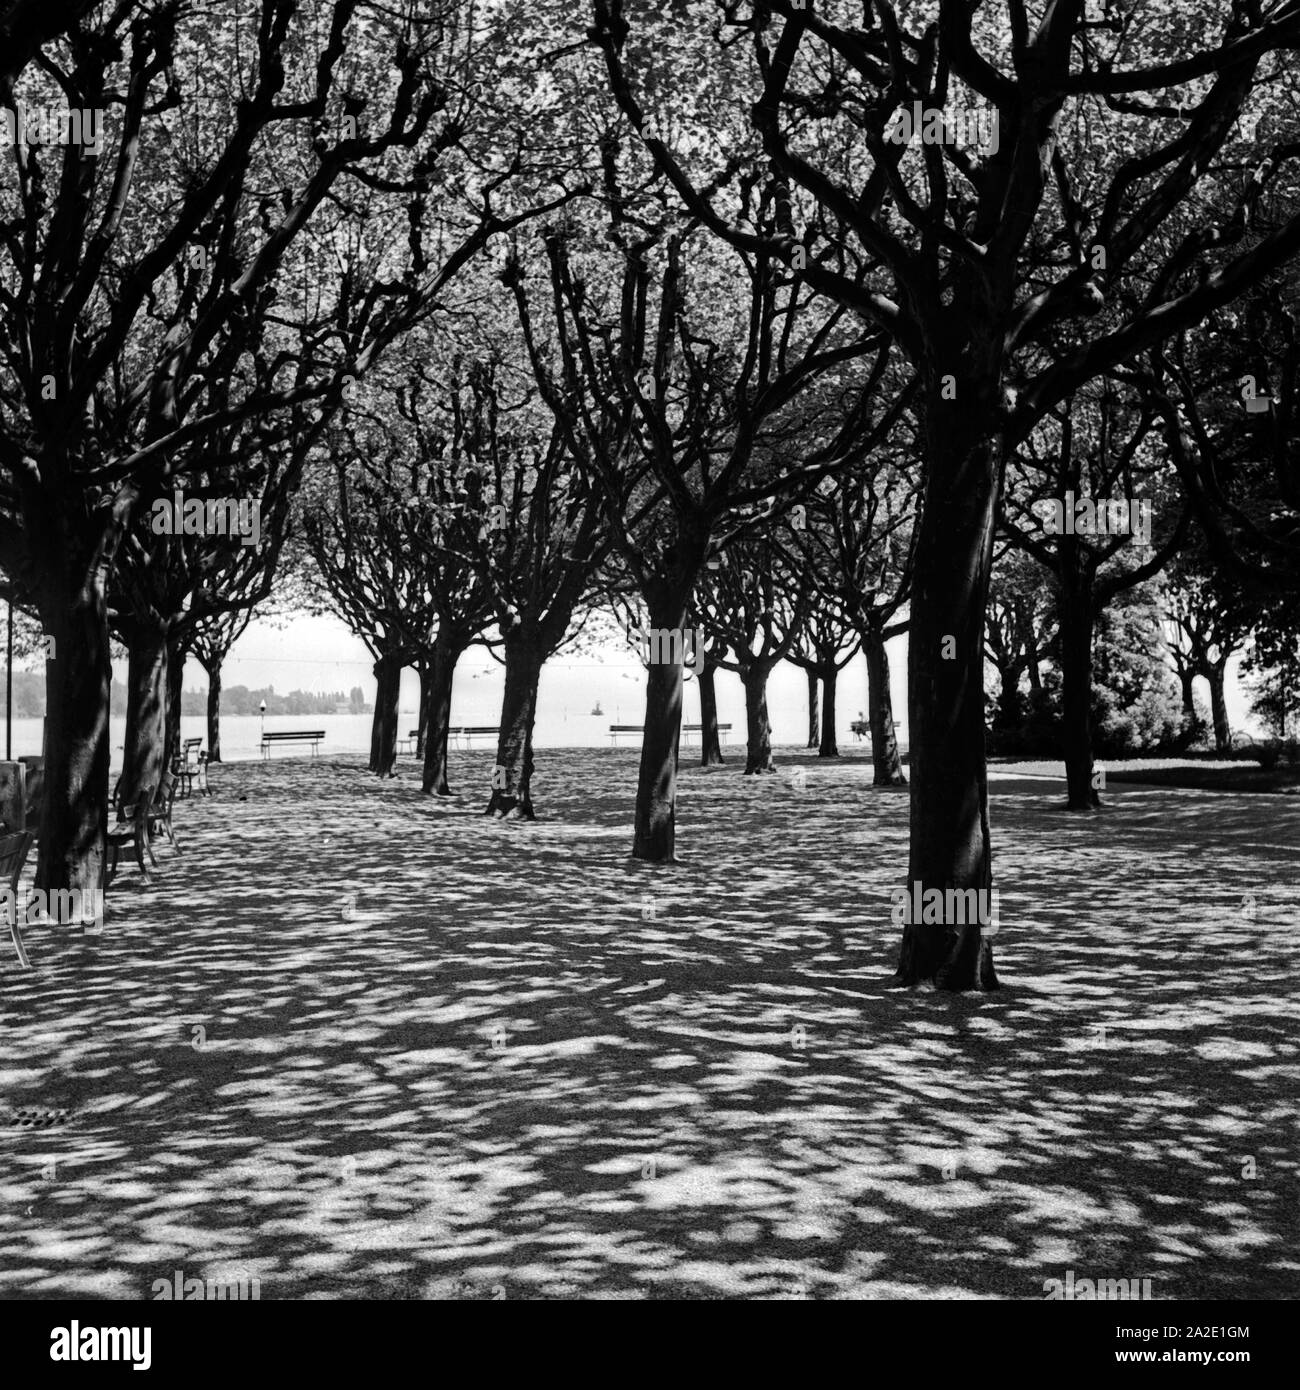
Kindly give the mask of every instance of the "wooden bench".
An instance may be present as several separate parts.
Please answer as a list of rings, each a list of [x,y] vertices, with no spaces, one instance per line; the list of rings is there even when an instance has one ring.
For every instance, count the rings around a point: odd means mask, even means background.
[[[719,736],[719,741],[724,744],[727,740],[727,735],[733,726],[729,723],[720,723],[716,726]],[[703,724],[687,724],[683,726],[683,732],[687,734],[696,733],[702,733],[703,729]]]
[[[474,737],[498,737],[500,731],[499,726],[449,726],[448,734],[454,745],[458,746],[459,738],[463,736],[468,744]],[[397,740],[397,750],[399,754],[406,752],[414,753],[418,742],[419,730],[411,730],[406,738]]]
[[[10,894],[8,915],[11,940],[21,966],[28,969],[31,965],[21,933],[22,920],[26,912],[19,908],[19,879],[32,843],[35,837],[31,831],[21,831],[0,837],[0,879],[7,878]]]
[[[39,823],[42,815],[44,795],[44,757],[28,755],[17,759],[25,767],[25,824],[39,840]]]
[[[106,889],[116,875],[120,849],[126,844],[132,847],[137,864],[146,883],[152,881],[145,861],[146,850],[156,866],[157,861],[149,842],[150,812],[153,806],[154,790],[150,784],[140,788],[135,800],[127,803],[121,796],[121,777],[114,791],[113,796],[118,819],[107,827],[101,887]]]
[[[158,792],[148,810],[147,817],[147,846],[152,860],[157,863],[152,851],[152,841],[160,829],[176,851],[180,853],[180,847],[175,835],[172,823],[174,801],[176,797],[178,778],[177,774],[168,771],[161,779]]]
[[[264,759],[269,759],[271,749],[275,744],[310,741],[312,745],[312,757],[316,756],[319,744],[325,736],[325,731],[289,731],[265,733],[261,737],[261,754]]]
[[[609,731],[612,743],[616,743],[618,736],[625,734],[643,735],[645,726],[617,725],[610,724]],[[727,734],[732,728],[731,723],[720,723],[717,727],[721,743],[725,742]],[[682,726],[682,731],[689,734],[702,732],[703,725],[699,724],[687,724]]]
[[[453,739],[465,738],[467,745],[474,737],[498,737],[500,732],[500,726],[450,726],[448,732]]]
[[[182,797],[187,797],[195,784],[203,795],[209,795],[207,780],[208,755],[202,748],[203,739],[199,738],[183,740],[181,753],[173,760],[172,772],[180,785]]]

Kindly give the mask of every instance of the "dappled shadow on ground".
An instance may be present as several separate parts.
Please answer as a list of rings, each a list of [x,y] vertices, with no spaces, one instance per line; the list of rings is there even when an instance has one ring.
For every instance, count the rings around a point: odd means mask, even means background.
[[[906,872],[907,792],[871,789],[869,762],[794,756],[771,778],[683,767],[677,867],[653,868],[628,859],[636,751],[546,752],[535,789],[543,819],[530,827],[483,819],[490,753],[455,755],[452,799],[422,798],[413,764],[384,784],[355,762],[297,760],[214,768],[214,800],[178,804],[181,856],[165,848],[154,888],[123,869],[101,935],[32,928],[33,972],[0,969],[0,1295],[146,1297],[157,1279],[257,1277],[262,1297],[1041,1297],[1049,1278],[1150,1278],[1155,1298],[1294,1296],[1297,1290],[1296,1045],[1299,808],[1270,799],[1123,786],[1097,816],[1062,814],[1060,786],[1001,770],[992,782],[1003,991],[975,998],[886,990],[898,943],[889,901]]]

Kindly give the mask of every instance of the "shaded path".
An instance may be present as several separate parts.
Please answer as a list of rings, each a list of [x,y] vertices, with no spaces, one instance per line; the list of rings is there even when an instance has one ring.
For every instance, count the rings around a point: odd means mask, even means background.
[[[888,904],[906,866],[906,795],[871,789],[866,761],[807,767],[807,785],[683,768],[677,871],[629,861],[634,751],[547,753],[536,782],[544,820],[529,828],[483,820],[481,793],[438,804],[421,797],[410,765],[396,783],[376,783],[357,761],[228,765],[214,771],[217,799],[179,806],[182,857],[160,849],[165,877],[150,891],[124,870],[99,939],[28,932],[37,971],[0,973],[0,1290],[6,1297],[89,1293],[146,1298],[155,1278],[255,1274],[263,1296],[1040,1296],[1049,1277],[1151,1277],[1156,1298],[1296,1296],[1298,806],[1272,799],[1117,786],[1102,817],[1059,815],[1060,786],[999,773],[992,784],[1003,992],[981,999],[885,991],[897,944]],[[484,784],[491,756],[457,755],[453,786]],[[13,1117],[61,1110],[68,1115],[40,1130]]]

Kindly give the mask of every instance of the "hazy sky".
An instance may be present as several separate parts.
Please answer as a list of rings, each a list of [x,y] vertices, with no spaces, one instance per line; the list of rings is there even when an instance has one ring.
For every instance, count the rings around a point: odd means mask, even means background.
[[[281,694],[294,689],[347,692],[358,684],[370,701],[376,691],[371,659],[364,645],[336,617],[301,617],[280,628],[255,619],[233,649],[222,676],[225,686],[272,687]],[[588,718],[598,700],[609,722],[640,723],[643,716],[644,672],[632,652],[611,648],[556,657],[545,669],[539,702],[539,720]],[[497,722],[502,685],[502,668],[485,650],[473,648],[458,666],[452,722]],[[785,665],[775,673],[768,692],[776,742],[801,742],[806,728],[806,679],[801,671]],[[837,723],[842,740],[848,738],[848,722],[867,706],[865,663],[859,655],[840,675]],[[720,718],[734,724],[733,743],[743,739],[744,703],[738,677],[724,672],[718,679]],[[890,643],[891,672],[896,718],[906,722],[906,638]],[[1251,727],[1247,697],[1236,680],[1236,661],[1230,669],[1229,710],[1234,727]],[[414,672],[404,672],[401,707],[404,713],[416,711],[419,688]],[[186,664],[185,688],[206,689],[206,674],[193,659]],[[699,720],[698,697],[688,684],[685,721]],[[1201,682],[1198,686],[1208,706],[1208,695]],[[126,674],[121,664],[115,672],[121,680]]]

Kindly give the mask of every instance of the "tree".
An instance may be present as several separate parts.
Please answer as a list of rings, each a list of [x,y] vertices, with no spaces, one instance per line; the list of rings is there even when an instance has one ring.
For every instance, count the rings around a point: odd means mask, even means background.
[[[494,71],[509,36],[510,14],[468,17],[443,0],[414,14],[376,17],[353,0],[255,0],[256,18],[195,10],[175,1],[103,8],[43,47],[22,78],[83,109],[106,112],[106,139],[45,153],[20,141],[14,148],[15,186],[0,195],[0,559],[35,595],[58,658],[47,665],[46,786],[37,877],[41,886],[92,889],[99,882],[108,807],[108,579],[141,504],[168,488],[182,460],[221,429],[268,414],[313,407],[305,430],[320,429],[392,341],[436,308],[438,293],[501,231],[568,197],[549,176],[544,195],[537,192],[536,168],[488,105],[472,96],[475,76]],[[328,324],[298,354],[284,341],[260,354],[255,324],[272,298],[287,339],[306,324]],[[516,202],[498,217],[494,202],[505,188]],[[467,89],[454,91],[442,77],[455,69]],[[12,85],[0,99],[16,111]]]
[[[369,769],[383,778],[394,775],[397,753],[398,711],[401,669],[427,653],[436,616],[428,595],[425,556],[411,545],[409,506],[418,505],[415,493],[405,498],[401,491],[408,468],[402,445],[389,440],[387,451],[382,453],[377,430],[364,436],[351,426],[331,432],[329,465],[318,472],[301,502],[304,540],[316,567],[317,581],[324,601],[364,643],[374,659],[376,682]],[[418,476],[418,463],[409,467]]]
[[[1021,681],[1027,679],[1030,692],[1042,692],[1041,665],[1050,642],[1043,633],[1053,607],[1049,594],[1044,591],[1039,570],[1026,553],[1005,540],[993,566],[985,638],[986,657],[998,673],[999,694],[992,726],[999,734],[1015,737],[1027,715]]]
[[[710,632],[696,603],[691,609],[689,621],[697,643],[696,651],[697,661],[696,678],[698,682],[701,711],[701,765],[706,767],[723,765],[718,718],[716,688],[716,674],[727,654],[727,647],[714,632]]]
[[[7,522],[0,531],[5,568],[32,587],[57,656],[47,662],[46,781],[37,880],[43,888],[99,886],[108,796],[108,579],[143,496],[169,482],[177,455],[227,424],[297,403],[338,399],[344,384],[337,369],[285,382],[277,363],[232,359],[222,407],[208,411],[203,368],[216,354],[243,346],[229,329],[275,282],[297,237],[343,175],[382,164],[400,189],[402,153],[428,140],[434,116],[448,101],[428,79],[427,53],[398,33],[385,62],[382,37],[358,38],[350,2],[332,6],[324,48],[314,44],[316,14],[299,15],[293,0],[260,0],[254,27],[171,3],[105,9],[40,50],[45,91],[106,114],[104,148],[69,144],[50,155],[20,142],[12,150],[16,181],[1,197],[0,468]],[[364,78],[391,117],[374,136],[356,131],[335,139],[346,104],[340,67],[347,36],[354,40],[351,75]],[[158,334],[152,309],[163,301],[178,306],[170,331]],[[284,192],[277,203],[263,191],[268,183]],[[12,86],[0,98],[16,111]]]
[[[209,682],[206,703],[208,758],[209,763],[220,763],[222,759],[220,731],[220,717],[222,694],[222,669],[232,647],[246,629],[255,609],[249,606],[216,612],[198,623],[190,647],[192,653],[203,667]]]
[[[708,571],[696,598],[706,630],[716,633],[732,655],[716,664],[738,673],[745,691],[747,739],[745,776],[775,772],[766,691],[771,672],[793,649],[807,623],[811,594],[785,551],[772,541],[740,538],[732,542],[723,555],[723,563],[715,570]]]
[[[1209,686],[1215,747],[1220,752],[1232,751],[1233,740],[1227,712],[1226,683],[1227,664],[1234,653],[1243,647],[1260,613],[1260,599],[1231,575],[1212,565],[1203,545],[1195,545],[1178,557],[1166,578],[1162,594],[1169,660],[1179,681],[1185,719],[1195,720],[1192,686],[1196,677],[1203,677]]]
[[[725,70],[734,75],[736,35],[750,39],[755,77],[749,107],[756,143],[785,193],[775,228],[757,228],[734,217],[719,193],[750,150],[707,170],[698,143],[678,154],[646,118],[623,56],[630,33],[624,0],[594,0],[590,39],[602,49],[614,98],[691,214],[742,252],[803,264],[810,284],[891,333],[918,375],[926,470],[910,605],[909,720],[912,742],[910,889],[990,891],[992,879],[982,710],[983,629],[1001,478],[1006,461],[1049,411],[1122,362],[1202,320],[1300,251],[1300,215],[1248,235],[1251,214],[1289,166],[1290,147],[1246,151],[1233,135],[1256,83],[1300,36],[1300,14],[1287,5],[1266,15],[1248,7],[1193,6],[1178,28],[1193,57],[1170,57],[1167,34],[1085,22],[1082,0],[1048,5],[1035,24],[1018,2],[1003,15],[945,2],[937,24],[925,8],[913,28],[892,10],[860,13],[832,0],[813,7],[791,0],[726,11]],[[991,946],[976,923],[906,922],[896,981],[958,989],[996,985]],[[866,273],[847,274],[824,261],[850,244],[862,248]],[[941,113],[951,103],[970,133],[962,140]],[[1142,101],[1143,94],[1172,92],[1178,105]],[[1235,176],[1243,154],[1255,165],[1250,181]],[[795,223],[805,215],[813,246]]]
[[[1091,713],[1098,749],[1110,756],[1122,757],[1148,751],[1173,751],[1179,744],[1183,727],[1180,694],[1163,657],[1159,592],[1155,583],[1127,588],[1100,613],[1096,626],[1095,677],[1091,690],[1093,703]]]
[[[806,747],[811,749],[819,746],[820,736],[819,691],[819,677],[815,666],[809,661],[802,664],[806,675],[808,694],[808,730]],[[800,664],[796,659],[794,664]]]
[[[674,858],[676,769],[687,615],[706,558],[748,523],[727,517],[778,494],[788,497],[830,470],[859,432],[869,390],[842,380],[842,369],[880,346],[878,335],[864,333],[842,310],[822,304],[800,279],[777,276],[772,258],[733,258],[710,246],[693,227],[671,229],[655,200],[641,208],[622,189],[619,142],[611,136],[604,143],[604,186],[608,219],[604,249],[575,226],[549,229],[544,241],[553,310],[553,345],[543,344],[521,257],[508,268],[535,378],[564,435],[569,453],[600,487],[610,540],[642,596],[651,632],[677,636],[648,670],[645,727],[638,783],[633,855],[661,863]],[[763,222],[773,217],[772,190],[755,192],[753,214]]]
[[[487,814],[524,820],[536,818],[530,785],[534,768],[532,738],[540,673],[547,659],[581,633],[588,614],[582,605],[608,546],[604,538],[602,500],[589,475],[575,467],[551,413],[538,403],[528,366],[509,354],[492,301],[483,295],[473,338],[457,337],[449,390],[444,390],[446,424],[430,427],[435,414],[428,403],[433,377],[417,366],[397,407],[414,447],[427,456],[447,455],[446,439],[434,440],[439,429],[449,432],[451,457],[465,456],[467,483],[482,501],[481,524],[455,525],[444,519],[436,551],[459,568],[432,585],[435,609],[444,592],[449,605],[461,602],[467,592],[460,575],[474,574],[482,603],[465,606],[465,621],[480,611],[494,622],[504,654],[505,686],[497,749]],[[422,685],[422,724],[437,686],[428,678]],[[440,610],[440,622],[446,624],[448,609]]]
[[[288,534],[291,503],[307,451],[317,434],[290,410],[282,421],[247,421],[215,434],[213,456],[197,451],[174,473],[172,493],[147,499],[120,542],[109,590],[110,626],[129,648],[128,701],[122,784],[123,796],[132,800],[142,786],[159,787],[162,775],[180,752],[181,683],[185,658],[206,626],[209,685],[209,738],[218,733],[215,715],[219,708],[220,676],[212,640],[231,642],[241,633],[253,608],[270,596]]]
[[[1261,717],[1275,737],[1282,739],[1300,714],[1300,593],[1274,592],[1256,599],[1251,641],[1243,662],[1243,669],[1254,677],[1253,711]]]
[[[806,557],[807,570],[818,591],[855,630],[865,655],[868,674],[868,720],[871,733],[874,786],[899,786],[905,783],[894,726],[887,641],[907,630],[907,620],[898,616],[908,599],[918,491],[904,446],[892,439],[905,421],[911,392],[904,388],[880,419],[862,456],[837,480],[827,478],[807,500],[805,530],[792,534]]]
[[[1002,529],[1009,540],[1049,571],[1054,583],[1063,699],[1061,731],[1067,778],[1067,810],[1090,810],[1102,805],[1093,766],[1093,641],[1098,618],[1120,593],[1157,575],[1187,540],[1191,510],[1171,497],[1163,459],[1156,449],[1155,412],[1110,380],[1102,378],[1082,390],[1061,409],[1050,413],[1012,460]]]
[[[809,745],[819,747],[819,757],[839,757],[836,735],[836,702],[838,674],[857,654],[861,645],[860,635],[845,613],[822,595],[815,579],[808,578],[812,591],[811,608],[804,623],[800,641],[788,652],[787,660],[808,672],[810,694],[810,740],[814,732],[817,685],[819,681],[824,695],[819,737]]]

